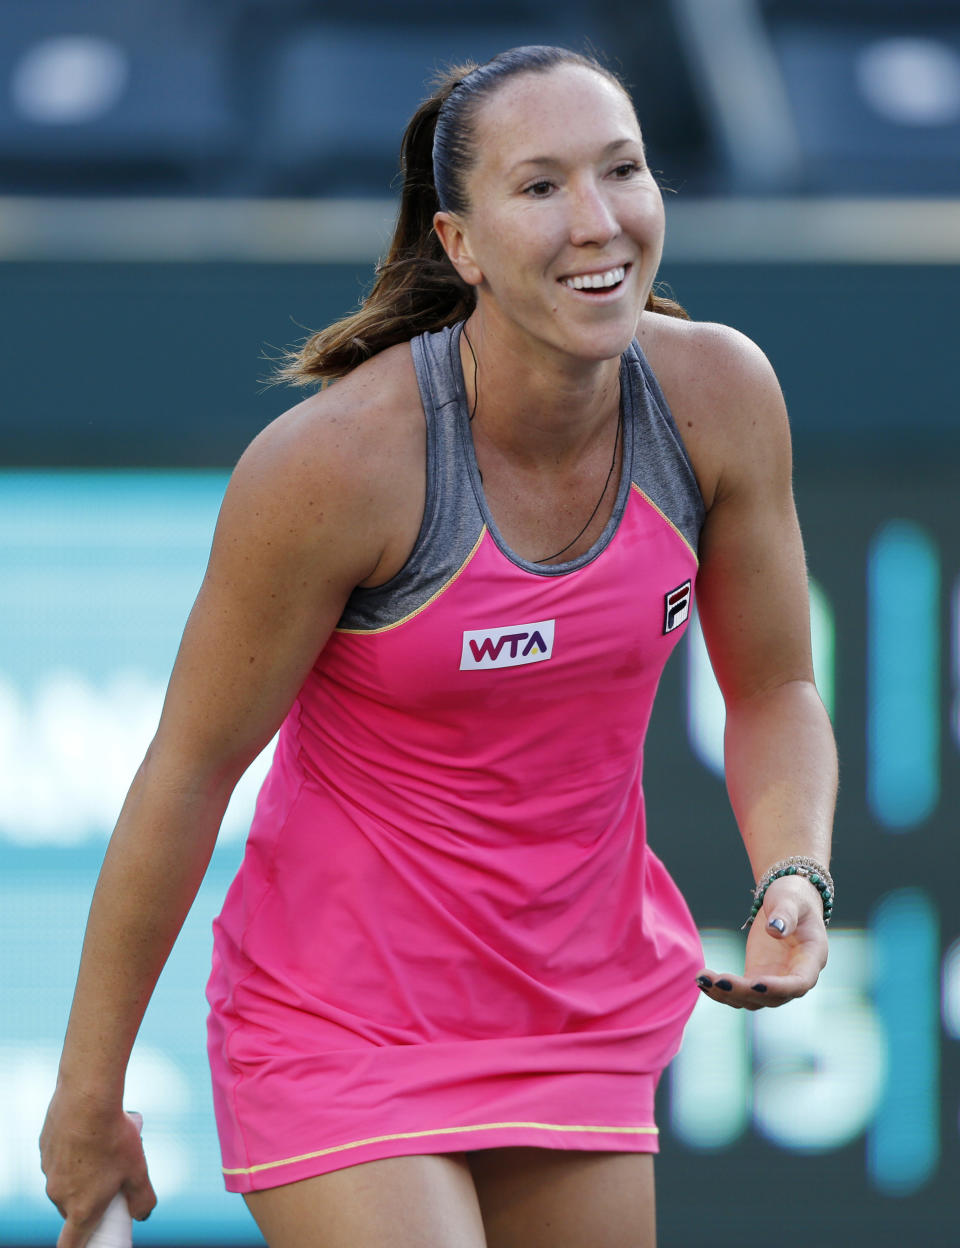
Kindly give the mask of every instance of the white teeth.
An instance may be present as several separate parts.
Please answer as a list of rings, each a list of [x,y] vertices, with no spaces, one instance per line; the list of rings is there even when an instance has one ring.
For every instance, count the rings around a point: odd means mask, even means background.
[[[582,275],[562,279],[563,284],[576,290],[585,289],[599,289],[614,286],[621,282],[625,276],[625,267],[621,266],[602,273]]]

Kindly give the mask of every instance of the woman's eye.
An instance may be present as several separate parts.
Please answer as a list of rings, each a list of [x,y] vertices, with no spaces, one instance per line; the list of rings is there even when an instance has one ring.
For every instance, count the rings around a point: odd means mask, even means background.
[[[626,180],[639,170],[639,166],[633,162],[627,162],[616,166],[612,172],[615,178],[619,180]]]
[[[553,184],[545,179],[534,183],[525,188],[525,193],[538,198],[546,197],[553,190]]]

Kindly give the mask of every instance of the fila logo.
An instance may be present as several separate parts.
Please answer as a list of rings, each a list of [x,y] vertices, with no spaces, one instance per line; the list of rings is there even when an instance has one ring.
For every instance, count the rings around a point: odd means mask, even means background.
[[[666,594],[664,600],[664,625],[663,632],[665,636],[679,627],[688,619],[690,609],[691,593],[691,581],[687,580],[682,585]]]
[[[496,629],[464,630],[463,637],[460,670],[474,670],[510,667],[544,661],[551,658],[554,644],[555,620],[548,620]]]

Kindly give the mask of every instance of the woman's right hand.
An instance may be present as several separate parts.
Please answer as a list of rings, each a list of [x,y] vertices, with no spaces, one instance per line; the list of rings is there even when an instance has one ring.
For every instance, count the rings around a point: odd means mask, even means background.
[[[138,1120],[118,1107],[106,1106],[72,1096],[61,1087],[57,1089],[49,1107],[40,1138],[41,1166],[47,1179],[46,1192],[65,1220],[56,1248],[84,1248],[112,1198],[122,1190],[133,1218],[144,1221],[158,1201],[149,1178],[140,1138]]]

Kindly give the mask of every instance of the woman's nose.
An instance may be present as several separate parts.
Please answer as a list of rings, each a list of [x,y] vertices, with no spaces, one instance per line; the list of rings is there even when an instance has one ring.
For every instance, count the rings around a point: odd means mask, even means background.
[[[570,241],[580,246],[588,244],[605,245],[620,233],[620,228],[616,215],[599,186],[592,182],[576,189],[573,198],[570,226]]]

